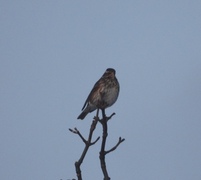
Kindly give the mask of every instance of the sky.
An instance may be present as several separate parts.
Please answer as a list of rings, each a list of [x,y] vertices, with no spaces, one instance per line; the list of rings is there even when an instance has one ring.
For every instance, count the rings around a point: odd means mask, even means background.
[[[94,84],[102,75],[107,68],[114,68],[120,84],[120,93],[117,102],[111,107],[105,110],[107,115],[116,114],[108,124],[108,136],[106,150],[112,147],[117,143],[119,136],[126,139],[116,150],[106,156],[107,169],[111,179],[164,180],[201,180],[201,174],[201,33],[201,0],[179,0],[147,1],[143,0],[127,1],[31,1],[0,1],[0,20],[1,24],[0,33],[0,140],[0,179],[14,180],[70,180],[76,177],[74,164],[79,158],[85,146],[78,136],[72,133],[67,129],[77,127],[84,136],[88,136],[89,128],[95,112],[89,114],[83,121],[77,120],[77,116],[81,113],[81,109]],[[100,151],[101,141],[90,148],[82,165],[82,174],[84,180],[103,179],[98,156]],[[99,123],[93,137],[94,141],[103,132]]]

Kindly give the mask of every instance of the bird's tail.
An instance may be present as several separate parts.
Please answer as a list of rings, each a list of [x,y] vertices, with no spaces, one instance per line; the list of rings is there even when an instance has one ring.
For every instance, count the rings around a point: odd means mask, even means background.
[[[88,113],[88,112],[84,110],[78,117],[77,119],[79,119],[83,120]]]

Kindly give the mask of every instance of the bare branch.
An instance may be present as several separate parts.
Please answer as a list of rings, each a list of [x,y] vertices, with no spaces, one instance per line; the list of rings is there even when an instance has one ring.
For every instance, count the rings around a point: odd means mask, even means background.
[[[125,141],[124,137],[123,140],[120,136],[119,138],[119,141],[117,143],[114,147],[107,151],[105,151],[105,155],[113,151],[124,141]]]
[[[89,144],[92,145],[96,143],[100,138],[100,136],[93,142]]]
[[[86,140],[77,128],[71,129],[68,130],[75,134],[76,134],[81,138],[85,145],[85,146],[81,155],[81,156],[78,161],[75,162],[75,167],[78,180],[82,180],[82,176],[81,169],[80,167],[88,151],[89,147],[95,144],[100,138],[101,137],[97,137],[95,141],[92,142],[92,136],[98,122],[100,122],[102,126],[103,131],[102,132],[102,138],[101,149],[99,153],[99,156],[101,168],[104,176],[104,180],[110,180],[107,170],[105,158],[106,154],[107,154],[115,150],[125,139],[120,137],[119,138],[119,139],[115,146],[108,150],[107,151],[105,150],[106,142],[108,134],[108,127],[107,123],[115,114],[116,113],[112,113],[108,118],[105,113],[105,109],[102,109],[102,119],[99,119],[98,115],[99,111],[99,109],[98,108],[96,116],[94,118],[90,127],[88,138]]]
[[[104,176],[104,180],[110,180],[110,178],[107,171],[105,159],[105,148],[106,140],[108,135],[107,128],[107,123],[108,119],[105,114],[105,109],[102,109],[102,118],[101,123],[103,128],[102,139],[101,149],[99,155],[100,162],[102,171]]]
[[[99,136],[93,143],[92,140],[92,136],[95,129],[98,121],[99,121],[98,114],[99,110],[97,110],[97,114],[93,121],[92,122],[89,133],[87,141],[85,138],[84,138],[77,128],[74,128],[74,131],[73,129],[69,129],[71,132],[76,134],[79,135],[79,136],[85,144],[85,146],[80,158],[79,159],[79,160],[75,162],[75,166],[76,172],[78,179],[78,180],[82,180],[81,168],[80,167],[83,161],[90,146],[95,144],[100,138]]]
[[[87,141],[82,135],[77,128],[74,128],[74,130],[70,129],[69,129],[71,132],[76,134],[79,135],[79,136],[86,145],[87,143]]]
[[[116,113],[112,113],[109,117],[106,117],[107,121],[111,119]]]
[[[103,132],[102,137],[102,141],[101,148],[99,155],[100,153],[99,157],[102,171],[104,176],[104,180],[110,180],[110,178],[108,174],[106,165],[105,158],[106,154],[107,154],[115,150],[125,139],[123,139],[120,137],[118,142],[117,143],[114,147],[107,151],[105,151],[105,147],[108,134],[108,128],[107,124],[108,120],[109,120],[116,114],[114,113],[108,117],[105,115],[105,111],[103,108],[102,113],[102,119],[98,121],[102,124]]]

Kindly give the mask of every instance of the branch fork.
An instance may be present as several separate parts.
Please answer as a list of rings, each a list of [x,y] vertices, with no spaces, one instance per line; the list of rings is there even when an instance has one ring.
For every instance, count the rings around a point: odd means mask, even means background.
[[[105,114],[105,109],[101,109],[102,111],[102,119],[99,119],[98,115],[99,111],[99,109],[98,108],[96,116],[94,118],[90,127],[88,138],[86,140],[77,128],[71,129],[68,130],[73,133],[78,135],[84,143],[85,145],[84,149],[79,160],[75,162],[75,167],[78,180],[82,180],[81,168],[80,167],[90,146],[94,145],[100,138],[100,136],[98,137],[92,143],[92,136],[98,122],[102,125],[103,132],[102,133],[102,138],[101,149],[99,153],[99,156],[101,168],[104,176],[104,180],[110,180],[110,178],[107,171],[105,159],[106,154],[107,154],[115,150],[125,139],[120,137],[119,138],[119,139],[115,146],[110,149],[106,151],[105,148],[107,138],[108,134],[108,128],[107,123],[115,114],[116,113],[112,113],[108,118]]]

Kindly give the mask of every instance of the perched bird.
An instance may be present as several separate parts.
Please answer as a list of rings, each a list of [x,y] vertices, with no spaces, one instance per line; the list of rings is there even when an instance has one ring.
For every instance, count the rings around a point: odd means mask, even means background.
[[[102,109],[102,110],[113,105],[116,101],[118,97],[120,88],[119,83],[116,77],[115,76],[116,71],[114,69],[110,68],[108,68],[102,76],[95,84],[87,98],[82,109],[83,111],[78,117],[77,119],[79,119],[83,120],[87,114],[97,109]]]

